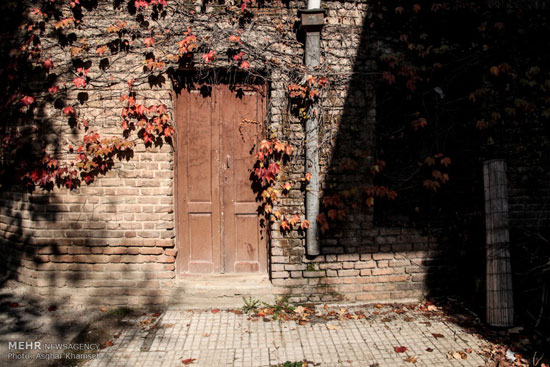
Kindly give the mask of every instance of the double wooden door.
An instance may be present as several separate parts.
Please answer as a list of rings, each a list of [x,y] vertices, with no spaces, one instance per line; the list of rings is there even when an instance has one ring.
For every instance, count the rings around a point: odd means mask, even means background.
[[[224,83],[198,89],[184,89],[177,95],[176,106],[177,139],[176,148],[176,211],[178,246],[177,269],[179,274],[263,272],[267,270],[267,254],[265,228],[261,228],[257,208],[256,195],[253,191],[250,177],[258,144],[261,139],[265,114],[265,85],[240,86],[231,88]]]

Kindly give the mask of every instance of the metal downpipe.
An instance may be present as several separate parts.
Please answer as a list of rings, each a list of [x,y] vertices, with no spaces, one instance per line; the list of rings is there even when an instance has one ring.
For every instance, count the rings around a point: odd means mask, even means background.
[[[318,134],[319,136],[318,106],[313,103],[308,112],[308,118],[305,124],[305,172],[312,174],[307,188],[305,202],[306,219],[309,221],[310,225],[306,232],[306,254],[309,256],[316,256],[320,254],[319,234],[317,222],[317,217],[319,213],[320,203],[320,194],[319,173],[320,175]],[[320,7],[320,0],[308,0],[308,10],[301,11],[302,29],[306,32],[305,53],[305,65],[309,74],[320,65],[320,38],[322,27],[324,23],[324,12]]]

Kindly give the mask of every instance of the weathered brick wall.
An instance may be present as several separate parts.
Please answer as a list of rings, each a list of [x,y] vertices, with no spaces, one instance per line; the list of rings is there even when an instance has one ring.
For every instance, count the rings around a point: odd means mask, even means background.
[[[18,281],[34,286],[41,294],[72,295],[75,301],[125,304],[170,302],[175,280],[175,260],[177,245],[174,221],[174,156],[172,147],[147,148],[137,145],[133,158],[116,163],[114,169],[93,183],[71,191],[61,189],[30,194],[4,191],[0,200],[0,249],[8,260],[2,263]],[[303,234],[295,231],[283,236],[275,223],[271,231],[270,270],[275,292],[291,296],[291,301],[354,301],[416,299],[427,293],[426,278],[432,262],[442,255],[437,241],[412,229],[392,228],[376,228],[372,222],[372,209],[357,208],[350,211],[338,230],[324,237],[322,243],[323,254],[311,260],[306,258]],[[365,182],[368,166],[372,163],[375,131],[374,95],[366,76],[371,71],[365,21],[369,9],[364,2],[325,2],[327,19],[322,38],[323,52],[321,69],[333,83],[322,98],[323,122],[321,141],[323,172],[323,189],[346,189]],[[302,63],[303,48],[294,30],[298,9],[305,5],[300,2],[292,2],[287,5],[273,4],[258,10],[258,19],[245,27],[242,36],[251,58],[251,70],[266,75],[270,85],[267,127],[297,148],[284,176],[298,179],[304,175],[303,154],[304,127],[288,110],[287,86],[295,75],[305,71],[296,66]],[[120,134],[120,97],[127,93],[126,81],[143,71],[143,54],[147,51],[145,47],[116,56],[120,59],[104,72],[98,70],[99,57],[94,58],[90,74],[98,87],[89,87],[89,99],[78,110],[104,135]],[[188,25],[198,37],[217,40],[218,60],[214,67],[229,67],[222,54],[228,46],[227,37],[236,32],[237,24],[225,11],[225,7],[207,4],[204,12],[192,15],[184,4],[161,21],[169,30],[174,43],[182,38]],[[87,15],[77,34],[86,37],[91,46],[98,44],[98,29],[106,28],[119,19],[133,21],[127,13],[113,9],[110,4]],[[138,84],[138,100],[165,104],[172,111],[171,85],[167,80],[162,87]],[[62,112],[50,106],[47,116],[52,126],[63,132],[56,136],[60,142],[77,144],[84,131],[69,130]],[[296,186],[281,203],[280,210],[303,213],[304,194]],[[340,163],[350,151],[361,149],[359,169],[348,172],[339,170]],[[66,53],[51,45],[51,56],[57,68],[62,69],[67,62]],[[64,98],[67,104],[75,100],[78,91],[72,91]],[[72,159],[71,154],[58,152],[60,159]],[[70,83],[70,73],[60,76]],[[199,70],[206,66],[198,60]]]

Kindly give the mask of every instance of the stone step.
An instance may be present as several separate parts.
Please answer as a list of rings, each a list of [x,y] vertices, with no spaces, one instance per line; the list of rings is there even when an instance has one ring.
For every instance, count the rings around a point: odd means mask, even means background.
[[[241,308],[244,304],[243,298],[257,300],[264,302],[273,303],[275,298],[273,295],[273,287],[267,275],[265,274],[220,274],[216,275],[186,275],[179,278],[176,282],[173,299],[170,303],[170,308],[175,309],[180,308],[187,309],[210,308]]]

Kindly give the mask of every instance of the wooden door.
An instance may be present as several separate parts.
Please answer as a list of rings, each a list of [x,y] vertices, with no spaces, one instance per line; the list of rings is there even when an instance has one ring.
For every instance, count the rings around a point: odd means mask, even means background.
[[[243,86],[232,91],[227,84],[219,84],[207,89],[184,89],[177,97],[176,109],[177,139],[176,185],[178,253],[177,263],[178,273],[212,273],[265,272],[267,268],[267,256],[265,228],[261,228],[257,211],[258,204],[251,186],[250,175],[257,146],[262,134],[265,111],[265,86]]]

